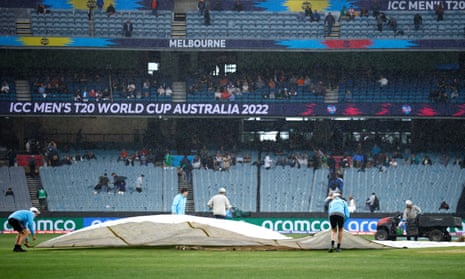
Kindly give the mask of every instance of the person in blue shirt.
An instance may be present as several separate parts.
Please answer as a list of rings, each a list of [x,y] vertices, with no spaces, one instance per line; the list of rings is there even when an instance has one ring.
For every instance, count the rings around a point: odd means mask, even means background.
[[[16,211],[9,215],[8,219],[8,223],[14,230],[18,232],[13,252],[26,252],[26,250],[22,249],[22,245],[30,234],[32,236],[32,240],[36,239],[34,227],[34,218],[38,216],[40,212],[36,207],[32,207],[28,210],[20,210]]]
[[[172,214],[179,215],[185,215],[185,209],[188,192],[187,188],[182,188],[180,192],[174,197],[171,210]]]
[[[328,252],[333,252],[336,239],[337,237],[337,243],[336,252],[341,252],[341,245],[342,243],[344,222],[350,217],[350,215],[347,203],[341,196],[341,192],[335,192],[330,194],[331,196],[331,200],[329,204],[328,211],[329,219],[331,226],[331,244]]]

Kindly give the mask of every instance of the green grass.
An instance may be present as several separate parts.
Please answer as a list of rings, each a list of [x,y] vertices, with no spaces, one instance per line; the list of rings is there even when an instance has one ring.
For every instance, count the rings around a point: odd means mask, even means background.
[[[12,253],[15,235],[0,235],[0,278],[5,279],[23,278],[58,279],[72,278],[81,279],[128,278],[132,279],[153,278],[301,278],[407,278],[411,279],[416,278],[465,278],[465,248],[406,249],[364,250],[346,250],[341,253],[329,253],[325,251],[199,251],[189,250],[185,251],[167,248],[51,249],[30,248],[27,253]],[[37,243],[54,237],[50,235],[39,235]]]

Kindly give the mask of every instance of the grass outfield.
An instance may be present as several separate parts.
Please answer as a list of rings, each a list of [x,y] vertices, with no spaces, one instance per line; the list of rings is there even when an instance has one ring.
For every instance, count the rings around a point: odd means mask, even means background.
[[[128,278],[132,279],[155,278],[278,278],[371,278],[410,278],[441,278],[448,279],[465,277],[465,248],[458,248],[361,250],[346,250],[341,253],[329,253],[325,251],[197,251],[191,250],[183,251],[172,248],[120,248],[76,249],[48,249],[30,248],[27,253],[12,253],[15,235],[0,235],[0,279],[50,279],[55,278],[59,279],[72,278],[81,279]],[[52,235],[39,235],[36,243],[55,237]]]

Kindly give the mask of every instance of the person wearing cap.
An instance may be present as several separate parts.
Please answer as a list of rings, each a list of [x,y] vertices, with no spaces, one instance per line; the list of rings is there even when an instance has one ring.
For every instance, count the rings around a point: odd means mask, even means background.
[[[172,214],[177,215],[185,215],[185,210],[188,192],[188,189],[186,188],[181,188],[180,193],[179,193],[174,197],[171,210]]]
[[[210,209],[212,209],[214,217],[218,219],[225,219],[226,217],[226,212],[227,210],[231,210],[232,207],[229,200],[226,196],[226,189],[224,188],[219,188],[219,193],[215,195],[209,200],[207,204]]]
[[[344,223],[350,216],[350,214],[347,203],[342,197],[340,192],[335,192],[330,194],[331,201],[329,202],[328,211],[329,219],[331,226],[331,243],[328,252],[333,252],[336,240],[337,240],[336,252],[341,252],[341,247],[343,236],[344,227]]]
[[[417,223],[417,216],[422,213],[422,212],[421,208],[416,205],[410,200],[406,200],[405,202],[406,206],[403,213],[402,220],[399,224],[399,227],[402,227],[405,223],[406,227],[407,235],[407,240],[411,240],[410,239],[413,235],[415,240],[419,239],[417,234],[412,235],[413,230],[408,227],[413,226],[411,227],[415,228]]]
[[[16,211],[9,215],[8,219],[8,223],[14,230],[18,232],[13,252],[27,252],[21,247],[28,236],[32,234],[32,239],[35,240],[36,239],[34,227],[34,218],[38,216],[40,213],[39,209],[35,208],[36,207],[32,207],[28,210],[20,210]]]

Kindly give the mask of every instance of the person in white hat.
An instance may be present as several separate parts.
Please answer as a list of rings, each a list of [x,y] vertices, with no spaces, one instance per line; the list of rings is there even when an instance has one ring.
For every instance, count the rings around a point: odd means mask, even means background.
[[[409,228],[410,226],[415,227],[416,227],[417,220],[417,216],[422,213],[422,212],[421,208],[416,205],[410,200],[405,200],[406,207],[404,210],[402,220],[399,225],[400,226],[406,225],[407,236],[407,240],[411,240],[410,239],[412,235],[416,241],[418,239],[418,235],[417,234],[413,234],[411,233],[415,231]]]
[[[34,223],[33,222],[35,217],[37,217],[40,213],[39,209],[35,208],[36,207],[32,207],[28,210],[20,210],[16,211],[9,215],[8,219],[8,223],[14,230],[18,232],[13,252],[27,252],[21,247],[26,239],[31,233],[32,236],[33,241],[36,239],[34,227]]]
[[[222,187],[222,188],[219,189],[219,193],[215,195],[208,201],[207,206],[211,209],[212,209],[214,217],[218,219],[225,219],[226,217],[226,212],[227,210],[231,210],[232,207],[229,200],[226,196],[226,189]]]
[[[414,204],[413,203],[411,200],[406,200],[405,203],[406,203],[406,207],[404,210],[403,215],[403,219],[406,220],[410,219],[414,219],[418,216],[417,215],[422,213],[422,212],[421,208]]]

